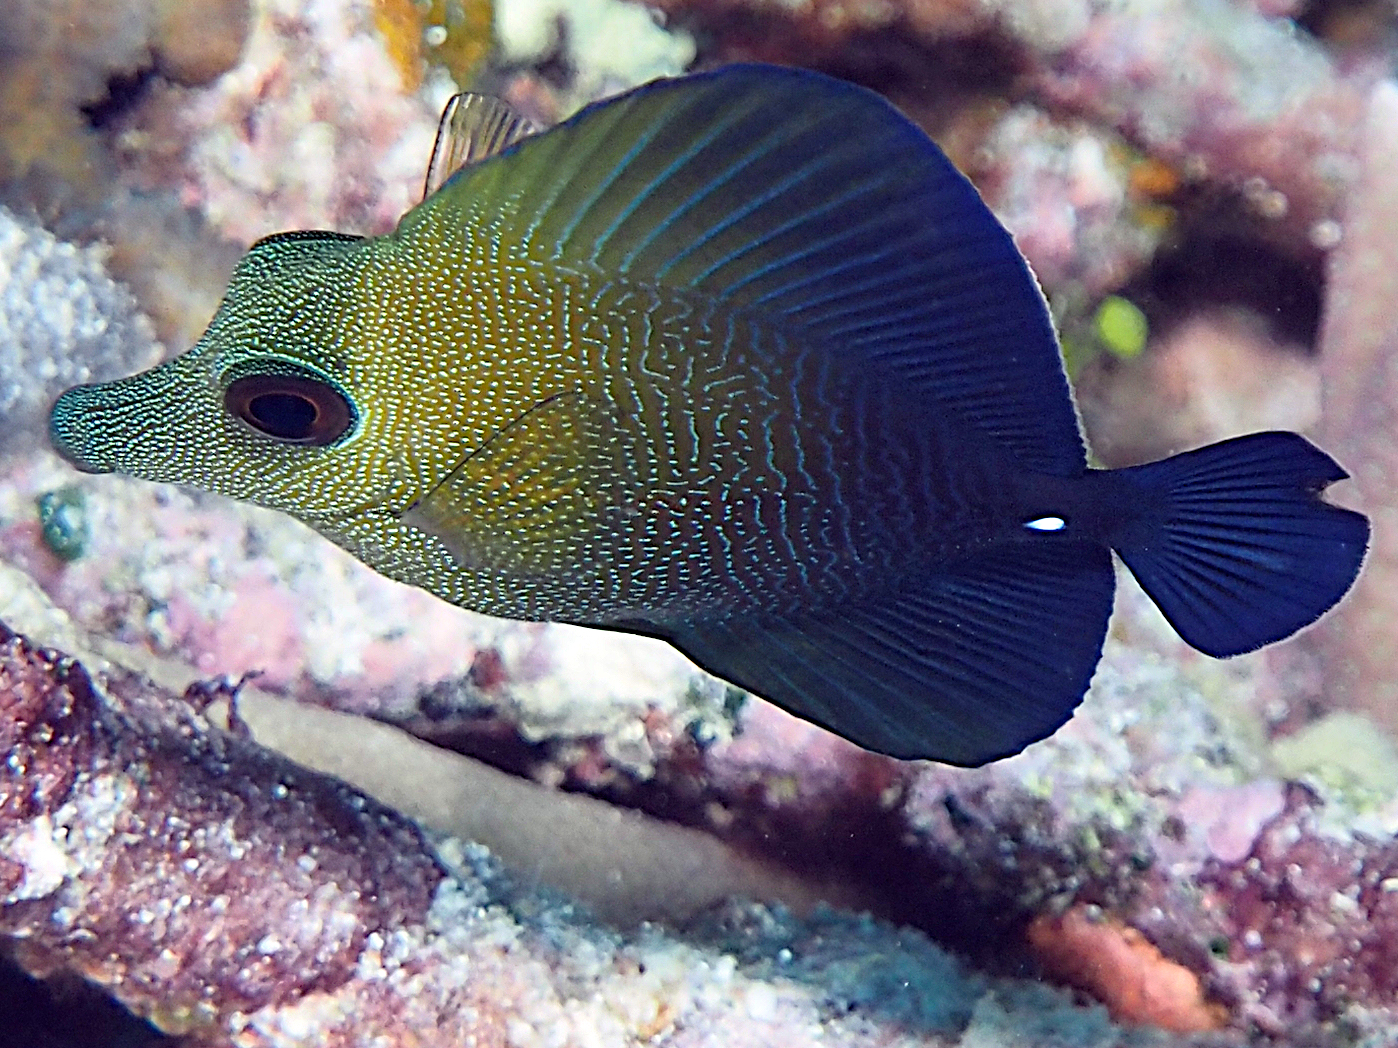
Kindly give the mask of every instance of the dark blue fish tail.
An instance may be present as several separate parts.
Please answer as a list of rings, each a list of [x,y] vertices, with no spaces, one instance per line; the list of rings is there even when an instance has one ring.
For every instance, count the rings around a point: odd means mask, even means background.
[[[1349,476],[1333,459],[1293,432],[1266,432],[1233,439],[1151,463],[1106,474],[1130,486],[1125,494],[1139,510],[1110,541],[1149,596],[1184,640],[1207,655],[1225,657],[1247,652],[1286,637],[1316,620],[1343,597],[1355,578],[1368,546],[1369,526],[1365,516],[1325,503],[1319,495],[1328,485]]]

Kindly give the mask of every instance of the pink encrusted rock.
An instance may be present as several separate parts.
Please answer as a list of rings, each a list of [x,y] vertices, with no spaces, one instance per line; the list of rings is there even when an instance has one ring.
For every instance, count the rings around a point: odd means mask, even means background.
[[[1132,171],[1141,162],[1117,134],[1084,121],[1067,119],[1034,105],[1022,104],[1009,108],[990,125],[978,147],[961,162],[1030,263],[1038,280],[1048,289],[1071,287],[1092,302],[1119,288],[1148,263],[1167,230],[1173,213],[1152,205],[1152,198],[1134,189]]]
[[[283,690],[297,683],[308,656],[298,620],[298,607],[286,592],[280,591],[268,572],[254,570],[240,578],[231,591],[232,601],[216,620],[205,619],[181,593],[173,593],[165,613],[172,636],[180,638],[180,646],[194,655],[194,666],[201,674],[237,676],[254,672],[262,686]]]
[[[1398,987],[1398,846],[1393,840],[1340,839],[1319,830],[1320,806],[1308,791],[1295,786],[1288,792],[1286,813],[1268,823],[1245,862],[1215,864],[1200,879],[1204,903],[1220,920],[1228,947],[1217,975],[1218,985],[1237,995],[1239,1015],[1256,1023],[1265,1032],[1275,1034],[1334,1017],[1356,1002],[1391,1011]]]
[[[359,233],[386,233],[420,196],[438,114],[450,88],[413,96],[404,92],[399,71],[388,56],[374,22],[374,6],[366,0],[308,1],[268,0],[257,5],[242,62],[213,85],[195,90],[158,84],[128,129],[128,141],[140,144],[123,152],[123,177],[134,184],[173,191],[185,206],[198,208],[220,234],[243,245],[282,229],[320,228]]]
[[[1116,127],[1160,159],[1194,168],[1199,175],[1243,194],[1260,214],[1297,245],[1315,244],[1324,237],[1319,228],[1337,217],[1339,202],[1354,176],[1355,134],[1372,71],[1350,80],[1339,75],[1319,47],[1281,22],[1271,22],[1238,5],[1174,0],[1167,4],[1098,8],[1063,46],[1042,50],[1033,80],[1042,100]]]
[[[79,664],[0,631],[0,740],[9,755],[0,783],[0,937],[30,973],[76,972],[167,1032],[189,1034],[191,1044],[245,1048],[472,1045],[482,1048],[618,1047],[646,1043],[725,1048],[737,1045],[947,1048],[969,1021],[984,982],[916,933],[830,912],[805,923],[780,910],[734,904],[724,917],[684,939],[647,927],[625,935],[598,925],[569,903],[513,880],[479,847],[444,840],[431,849],[412,823],[335,780],[313,773],[206,723],[191,705],[122,670],[95,680]],[[593,841],[590,862],[607,852]]]
[[[0,643],[0,742],[8,756],[0,791],[0,931],[12,938],[30,970],[70,969],[114,989],[126,1004],[172,1032],[227,1028],[234,1014],[274,1009],[316,994],[333,994],[354,978],[369,940],[424,921],[435,888],[445,875],[411,824],[336,782],[310,773],[200,722],[189,707],[132,677],[113,677],[102,692],[79,665],[4,631]]]
[[[1304,640],[1319,656],[1333,703],[1363,711],[1394,734],[1398,734],[1398,622],[1398,517],[1395,513],[1395,492],[1398,488],[1398,325],[1393,306],[1398,290],[1398,241],[1393,234],[1398,218],[1398,88],[1389,81],[1373,89],[1364,121],[1361,174],[1345,215],[1343,240],[1332,256],[1330,286],[1321,339],[1325,418],[1322,431],[1330,447],[1355,479],[1338,497],[1369,512],[1373,523],[1372,544],[1364,570],[1346,604]]]
[[[1205,308],[1154,337],[1149,352],[1127,363],[1096,361],[1078,376],[1077,386],[1094,453],[1107,465],[1129,465],[1248,432],[1276,429],[1311,432],[1320,418],[1320,366],[1302,345],[1281,343],[1252,313]]]
[[[1248,857],[1263,829],[1285,809],[1284,785],[1276,780],[1261,779],[1245,784],[1224,788],[1190,787],[1179,800],[1175,812],[1183,827],[1183,841],[1192,849],[1225,864],[1239,864]]]

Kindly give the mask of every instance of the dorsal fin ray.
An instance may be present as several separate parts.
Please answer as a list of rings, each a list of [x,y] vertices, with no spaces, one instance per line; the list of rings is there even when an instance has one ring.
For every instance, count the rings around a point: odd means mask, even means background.
[[[1085,453],[1046,304],[1020,252],[972,187],[920,130],[874,93],[818,74],[763,66],[735,66],[676,80],[660,80],[590,108],[465,173],[454,184],[462,202],[482,208],[496,230],[542,260],[694,291],[754,309],[859,368],[879,367],[918,398],[931,397],[1001,443],[1030,469],[1071,476],[1085,468]]]
[[[465,92],[454,95],[447,103],[441,116],[424,184],[424,198],[430,196],[461,168],[494,155],[523,138],[536,133],[538,128],[501,99],[491,96]]]

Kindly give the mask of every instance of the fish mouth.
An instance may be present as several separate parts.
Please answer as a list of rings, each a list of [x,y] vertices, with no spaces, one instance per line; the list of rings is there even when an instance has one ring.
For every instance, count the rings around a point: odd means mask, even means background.
[[[58,395],[50,409],[48,435],[53,449],[78,471],[93,474],[121,472],[147,476],[137,469],[143,456],[189,440],[199,396],[207,394],[185,357],[178,357],[140,373],[115,380],[75,386]]]
[[[56,398],[50,410],[48,428],[49,441],[56,452],[77,471],[89,474],[102,474],[114,472],[115,466],[97,461],[91,454],[90,439],[86,424],[93,414],[94,386],[78,386],[65,391]]]

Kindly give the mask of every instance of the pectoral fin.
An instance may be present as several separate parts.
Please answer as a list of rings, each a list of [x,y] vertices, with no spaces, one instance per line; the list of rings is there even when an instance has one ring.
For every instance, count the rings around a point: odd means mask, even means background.
[[[570,392],[543,401],[490,439],[408,509],[401,520],[441,539],[462,566],[471,570],[503,571],[524,576],[567,576],[583,583],[595,574],[597,566],[589,563],[588,546],[606,507],[611,501],[604,466],[609,424],[582,393]]]

